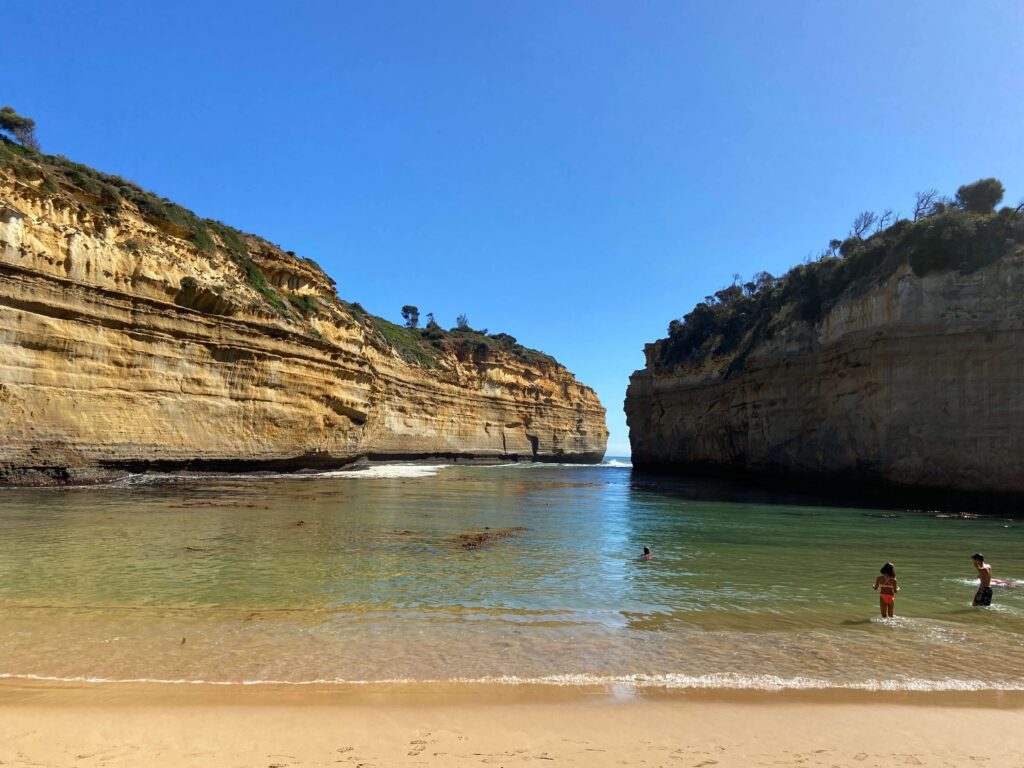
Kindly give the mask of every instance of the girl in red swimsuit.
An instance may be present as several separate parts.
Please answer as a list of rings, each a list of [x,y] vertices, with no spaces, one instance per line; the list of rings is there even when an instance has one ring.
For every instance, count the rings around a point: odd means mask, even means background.
[[[895,596],[899,589],[894,567],[893,563],[887,563],[880,569],[880,574],[876,579],[872,587],[874,591],[879,591],[880,601],[880,610],[882,618],[891,618],[893,614]]]

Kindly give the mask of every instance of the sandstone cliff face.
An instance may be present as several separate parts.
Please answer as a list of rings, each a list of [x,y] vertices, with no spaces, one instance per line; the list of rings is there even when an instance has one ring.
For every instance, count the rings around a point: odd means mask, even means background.
[[[5,427],[0,449],[0,482],[73,482],[108,478],[135,467],[184,465],[238,468],[332,466],[366,456],[461,456],[587,462],[600,461],[607,441],[604,411],[596,395],[561,366],[539,355],[527,359],[499,349],[447,346],[424,365],[410,363],[385,342],[373,319],[337,300],[333,283],[315,264],[286,253],[264,241],[225,230],[203,249],[190,240],[188,231],[128,203],[104,208],[84,189],[0,165],[0,421]]]
[[[786,309],[772,320],[769,337],[750,349],[736,373],[736,353],[662,370],[656,364],[663,341],[647,347],[648,367],[632,375],[625,404],[635,466],[735,468],[780,473],[804,473],[910,486],[992,492],[1024,492],[1024,302],[1024,250],[1016,248],[995,262],[968,274],[948,270],[919,277],[906,265],[861,295],[841,298],[817,323],[800,322]]]

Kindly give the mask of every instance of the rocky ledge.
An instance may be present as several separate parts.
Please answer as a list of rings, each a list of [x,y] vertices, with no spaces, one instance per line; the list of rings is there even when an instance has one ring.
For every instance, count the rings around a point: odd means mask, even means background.
[[[599,462],[608,438],[603,409],[595,393],[549,356],[522,347],[511,337],[470,331],[412,330],[384,321],[337,297],[334,283],[317,265],[258,238],[198,217],[119,178],[4,141],[0,147],[0,418],[6,429],[0,448],[0,483],[41,484],[99,481],[144,468],[287,469],[340,466],[360,458],[478,457],[499,460]]]

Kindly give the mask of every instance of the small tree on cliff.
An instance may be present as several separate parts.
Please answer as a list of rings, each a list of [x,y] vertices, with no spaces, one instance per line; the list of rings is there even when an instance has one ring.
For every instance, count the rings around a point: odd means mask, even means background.
[[[932,189],[915,193],[915,201],[913,213],[913,220],[917,221],[932,214],[934,206],[941,198],[937,190]]]
[[[419,319],[419,311],[417,307],[412,305],[406,305],[402,307],[401,313],[407,328],[414,329],[418,327]]]
[[[957,206],[964,210],[980,213],[992,213],[1004,196],[1004,188],[1001,182],[994,178],[987,178],[960,187],[957,192],[956,199]]]
[[[456,321],[456,325],[459,330],[470,330],[470,328],[467,315],[463,313],[458,315]]]
[[[20,115],[11,106],[0,107],[0,132],[9,134],[22,145],[37,151],[40,149],[35,136],[35,121],[30,118]]]
[[[876,215],[870,211],[865,211],[857,215],[854,221],[851,229],[850,236],[857,238],[863,238],[868,232],[877,219]]]

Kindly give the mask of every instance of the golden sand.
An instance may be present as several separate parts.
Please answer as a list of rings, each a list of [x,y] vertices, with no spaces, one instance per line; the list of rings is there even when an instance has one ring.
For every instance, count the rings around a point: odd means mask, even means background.
[[[515,686],[240,686],[34,683],[7,681],[0,685],[0,761],[5,766],[260,766],[513,766],[532,763],[589,766],[817,766],[985,766],[989,768],[1024,766],[1024,693],[978,693],[740,692],[706,691],[672,692]]]

